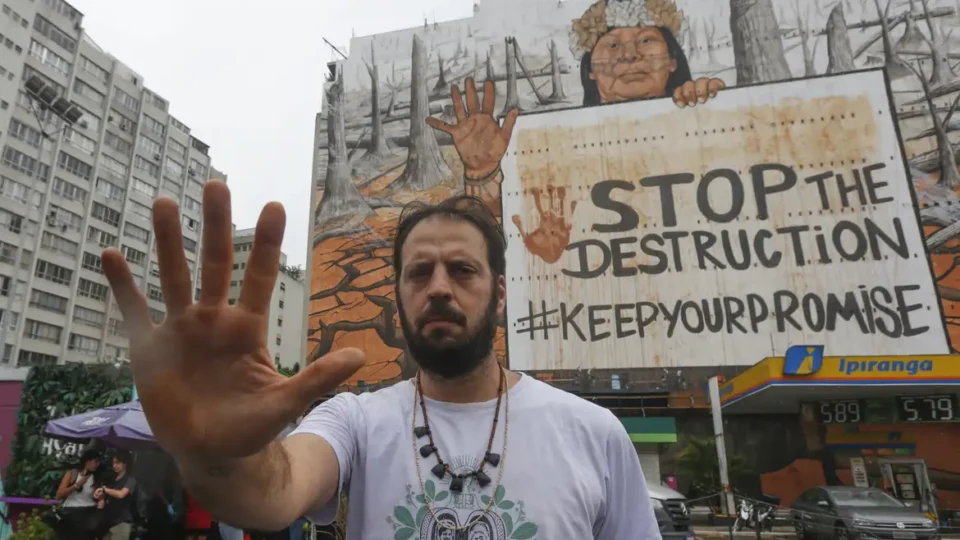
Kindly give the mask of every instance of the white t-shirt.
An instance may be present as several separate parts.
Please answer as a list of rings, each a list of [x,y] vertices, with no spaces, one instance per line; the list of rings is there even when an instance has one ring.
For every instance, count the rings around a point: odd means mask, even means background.
[[[660,534],[639,461],[631,441],[620,421],[610,411],[525,375],[509,392],[509,416],[501,412],[491,452],[503,455],[499,467],[484,467],[492,482],[482,489],[474,479],[466,480],[462,493],[451,492],[449,474],[441,480],[430,472],[437,462],[435,454],[423,459],[418,450],[429,441],[425,436],[413,441],[414,384],[408,380],[377,392],[358,395],[342,393],[311,411],[291,435],[309,433],[321,436],[333,447],[340,464],[340,487],[348,496],[347,534],[350,540],[584,540],[660,540]],[[429,424],[441,457],[460,474],[477,469],[487,446],[496,400],[468,405],[425,400]],[[326,525],[336,517],[338,497],[307,518]],[[491,511],[468,530],[457,533],[437,525],[438,520],[464,525],[473,522],[486,508],[493,496]],[[424,425],[418,404],[416,426]],[[507,448],[503,449],[504,429],[507,429]],[[496,480],[502,469],[502,484],[498,489]]]

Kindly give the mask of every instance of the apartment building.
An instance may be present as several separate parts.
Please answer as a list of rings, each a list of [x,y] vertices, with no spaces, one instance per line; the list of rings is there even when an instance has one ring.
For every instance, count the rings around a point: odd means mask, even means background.
[[[267,331],[267,344],[276,366],[297,371],[304,366],[305,340],[304,284],[302,270],[298,275],[296,269],[292,269],[287,266],[287,255],[281,253],[280,271],[278,279],[274,287],[269,316],[269,323]],[[255,228],[237,230],[234,226],[234,257],[229,296],[229,304],[235,304],[239,297],[247,264],[253,244]]]
[[[169,103],[144,85],[143,77],[102,49],[83,32],[83,15],[63,0],[0,0],[0,306],[4,364],[26,366],[73,362],[113,362],[127,358],[128,343],[121,316],[102,273],[100,253],[106,246],[121,248],[147,298],[155,320],[165,316],[151,225],[151,201],[163,193],[180,201],[183,215],[184,241],[191,270],[195,279],[201,228],[201,190],[211,171],[208,145],[191,135],[187,126],[169,114]],[[41,108],[26,90],[26,82],[35,76],[77,109],[81,116],[72,124],[48,108]]]

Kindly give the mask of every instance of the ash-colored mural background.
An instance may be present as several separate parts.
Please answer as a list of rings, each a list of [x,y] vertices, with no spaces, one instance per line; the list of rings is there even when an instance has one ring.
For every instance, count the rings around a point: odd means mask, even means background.
[[[669,97],[680,107],[699,98],[708,100],[724,87],[780,81],[880,66],[887,68],[937,284],[953,349],[960,347],[960,207],[956,133],[960,119],[953,114],[960,97],[960,35],[954,35],[960,19],[960,2],[949,0],[622,0],[582,1],[483,0],[470,18],[352,39],[348,59],[330,68],[322,113],[317,116],[308,338],[308,362],[337,347],[356,346],[367,352],[367,365],[348,383],[351,388],[386,385],[413,374],[415,366],[407,360],[393,298],[392,236],[402,205],[413,200],[437,201],[463,191],[483,198],[499,214],[499,161],[508,143],[516,114],[589,106],[634,99]],[[450,89],[457,84],[467,108],[477,109],[461,122]],[[507,361],[503,332],[498,333],[497,352]],[[665,385],[676,376],[656,373],[649,378]]]

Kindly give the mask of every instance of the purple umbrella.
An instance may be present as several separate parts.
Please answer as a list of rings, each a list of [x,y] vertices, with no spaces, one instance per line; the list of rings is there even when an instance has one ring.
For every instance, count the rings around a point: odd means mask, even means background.
[[[134,401],[76,415],[48,421],[45,431],[46,435],[59,439],[80,442],[92,439],[97,439],[111,446],[123,449],[132,450],[153,447],[156,443],[139,401]]]

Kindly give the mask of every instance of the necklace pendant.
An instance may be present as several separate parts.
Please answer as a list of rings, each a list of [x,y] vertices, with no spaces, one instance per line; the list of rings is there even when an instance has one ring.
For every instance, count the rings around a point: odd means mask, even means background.
[[[482,471],[478,471],[474,474],[478,483],[481,488],[485,487],[490,484],[491,480],[487,474]]]
[[[440,479],[443,479],[446,472],[445,466],[442,462],[437,464],[430,470],[434,475]]]
[[[436,451],[436,447],[431,444],[426,444],[419,449],[421,456],[425,458],[428,457]]]
[[[459,493],[463,491],[464,477],[457,475],[452,478],[450,486],[451,491]]]
[[[484,461],[495,467],[499,464],[500,460],[500,455],[495,453],[487,452],[485,456]]]
[[[419,426],[414,428],[414,434],[416,438],[421,438],[426,436],[430,434],[430,429],[425,426]]]

